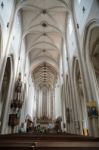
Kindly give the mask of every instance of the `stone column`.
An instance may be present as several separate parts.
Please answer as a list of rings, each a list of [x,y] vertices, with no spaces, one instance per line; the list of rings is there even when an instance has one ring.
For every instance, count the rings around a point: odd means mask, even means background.
[[[55,111],[54,108],[55,110],[55,106],[53,106],[53,102],[52,93],[52,88],[50,86],[50,107],[51,105],[50,111],[51,115],[50,113],[52,120],[54,118],[53,115],[53,111]],[[55,105],[55,100],[54,103]]]
[[[61,49],[62,49],[62,71],[63,71],[63,98],[62,98],[62,106],[63,106],[63,117],[62,118],[63,118],[62,123],[63,123],[62,127],[63,126],[63,130],[67,130],[67,122],[66,122],[66,74],[65,74],[65,66],[67,65],[65,64],[66,62],[65,61],[66,58],[65,58],[65,49],[64,49],[65,40],[63,36],[63,39],[62,39],[62,48]],[[64,129],[64,124],[65,124],[65,129]],[[64,35],[63,35],[64,36]]]
[[[36,101],[36,116],[38,119],[39,115],[39,99],[38,94],[38,90],[37,87],[35,91],[36,95],[35,93]]]
[[[42,115],[42,91],[40,87],[39,92],[39,116],[41,119]]]
[[[70,102],[71,100],[71,106],[72,112],[71,113],[72,119],[71,132],[73,133],[77,133],[77,131],[75,125],[75,121],[78,121],[77,107],[75,106],[77,106],[75,100],[75,95],[73,81],[71,72],[70,68],[71,68],[70,64],[69,51],[68,47],[67,36],[65,36],[65,41],[67,42],[66,45],[67,60],[68,72],[68,87],[69,93],[70,93],[68,97],[69,99]]]
[[[51,98],[53,105],[52,103],[53,107],[53,113],[52,116],[53,114],[53,119],[55,119],[55,90],[54,86],[51,90]]]
[[[47,88],[47,116],[49,119],[49,90]]]
[[[35,103],[36,107],[35,114],[36,119],[37,117],[38,107],[38,103],[36,94],[37,90],[36,92],[36,86],[34,84],[34,97],[36,105]]]
[[[51,101],[50,92],[50,88],[48,88],[48,117],[51,118],[51,109],[54,109],[52,108],[51,107]]]
[[[42,94],[43,96],[42,90],[41,88],[41,117],[42,115],[42,108],[43,110],[42,106],[43,100]]]
[[[76,16],[75,18],[73,7],[72,10],[72,14],[71,12],[72,21],[74,29],[76,43],[78,55],[79,63],[80,68],[81,72],[82,85],[84,92],[84,97],[85,95],[84,100],[84,109],[85,107],[84,116],[86,124],[86,127],[84,128],[89,129],[88,115],[87,115],[86,100],[88,100],[92,98],[92,96],[90,86],[88,82],[89,81],[85,79],[86,73],[87,72],[84,72],[85,65],[84,67],[83,65],[83,61],[81,55],[80,51],[81,53],[81,47],[79,39],[79,35],[77,25]]]
[[[67,96],[66,101],[67,101],[66,105],[66,109],[67,115],[66,113],[67,117],[66,119],[67,121],[67,132],[72,133],[72,119],[71,121],[72,117],[71,114],[72,116],[71,111],[71,104],[70,93],[70,89],[68,81],[68,77],[67,75],[66,82],[66,94]],[[70,119],[70,120],[69,121],[69,119]]]

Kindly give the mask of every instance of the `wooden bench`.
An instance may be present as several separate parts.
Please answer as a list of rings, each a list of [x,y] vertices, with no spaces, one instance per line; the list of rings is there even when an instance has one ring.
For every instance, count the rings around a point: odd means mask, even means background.
[[[35,135],[32,133],[27,133],[23,134],[18,134],[0,135],[0,150],[99,150],[99,138],[89,137],[82,136],[78,135],[70,134],[53,134],[39,135]]]

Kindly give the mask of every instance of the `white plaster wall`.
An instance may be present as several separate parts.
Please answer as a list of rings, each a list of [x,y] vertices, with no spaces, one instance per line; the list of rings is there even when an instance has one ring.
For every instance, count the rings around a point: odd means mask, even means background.
[[[20,47],[21,42],[20,44],[21,38],[21,28],[19,18],[19,16],[16,16],[16,17],[13,28],[11,33],[12,33],[11,37],[10,46],[8,51],[8,55],[11,55],[9,54],[13,55],[14,61],[14,65],[15,77],[16,75],[17,74],[19,70],[18,71],[19,65],[19,63],[22,65],[21,59],[22,60],[21,56],[19,61],[20,50],[21,52]],[[23,50],[24,52],[24,49]]]
[[[66,43],[64,43],[63,48],[63,57],[64,65],[63,63],[64,67],[64,73],[66,74],[68,71],[67,58],[66,45]]]
[[[95,2],[95,0],[75,0],[74,2],[74,6],[77,23],[79,24],[79,31],[81,35],[82,33],[84,28],[87,21],[88,17],[91,12],[91,7],[93,6],[93,2]],[[82,10],[84,5],[85,9],[85,11],[83,14],[83,10]]]
[[[0,22],[2,30],[3,41],[3,45],[2,48],[3,46],[2,53],[2,58],[4,56],[6,48],[6,46],[9,34],[9,29],[11,24],[12,12],[14,5],[14,1],[12,0],[0,0]],[[2,9],[1,4],[3,2],[4,6]],[[7,29],[7,23],[9,23],[9,27]]]
[[[76,54],[76,47],[75,38],[74,29],[72,25],[72,20],[70,16],[68,18],[67,33],[67,42],[68,52],[70,63],[72,59]]]

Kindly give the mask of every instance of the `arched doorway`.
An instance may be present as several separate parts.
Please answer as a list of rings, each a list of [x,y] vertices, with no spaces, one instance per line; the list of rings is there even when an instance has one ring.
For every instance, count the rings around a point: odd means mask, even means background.
[[[3,78],[2,85],[0,93],[0,133],[2,128],[3,122],[3,121],[5,110],[6,104],[8,93],[10,81],[11,73],[11,64],[10,57],[8,57],[7,60],[5,69]]]

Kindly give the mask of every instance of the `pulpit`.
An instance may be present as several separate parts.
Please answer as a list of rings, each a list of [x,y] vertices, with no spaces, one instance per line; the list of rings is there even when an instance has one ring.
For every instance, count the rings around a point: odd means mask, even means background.
[[[22,83],[21,78],[21,74],[20,72],[17,80],[15,84],[14,98],[13,99],[10,106],[11,108],[12,113],[9,114],[9,120],[8,124],[11,128],[11,133],[14,133],[14,127],[20,124],[19,123],[19,122],[21,111],[22,106],[23,102],[21,97],[22,95],[21,91],[22,93]]]

